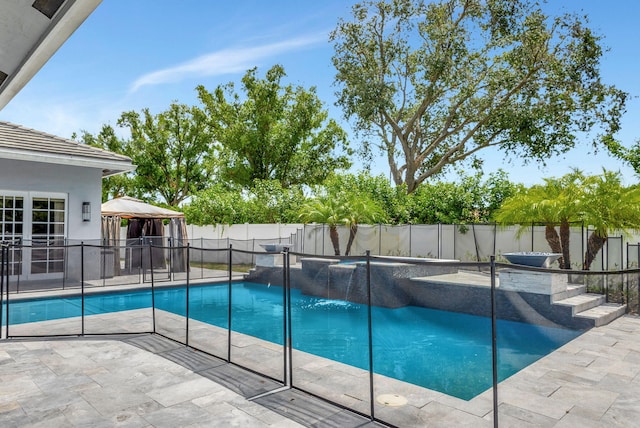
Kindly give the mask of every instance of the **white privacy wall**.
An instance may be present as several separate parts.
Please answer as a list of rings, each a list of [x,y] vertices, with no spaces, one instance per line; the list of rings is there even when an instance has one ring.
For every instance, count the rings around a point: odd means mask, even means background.
[[[516,226],[502,227],[490,224],[472,225],[359,225],[350,255],[355,256],[364,255],[368,249],[372,255],[450,259],[465,261],[487,261],[494,253],[501,262],[500,255],[507,252],[551,252],[545,238],[545,226],[528,227],[523,230]],[[226,248],[232,242],[234,248],[252,251],[263,251],[259,245],[261,240],[289,242],[289,238],[296,237],[291,242],[296,252],[332,256],[334,251],[329,235],[329,226],[320,224],[237,224],[233,225],[199,226],[187,225],[189,243],[194,247],[211,248]],[[593,266],[593,270],[627,268],[627,244],[639,244],[640,235],[637,231],[626,235],[615,231],[610,236],[606,246],[597,256]],[[580,268],[589,231],[575,226],[572,230],[570,250],[572,263],[576,268]],[[344,255],[349,237],[349,228],[338,227],[341,255]],[[640,248],[635,247],[630,250],[629,260],[631,265],[639,265]],[[121,237],[126,236],[126,229],[123,228]],[[243,244],[234,241],[248,241]]]

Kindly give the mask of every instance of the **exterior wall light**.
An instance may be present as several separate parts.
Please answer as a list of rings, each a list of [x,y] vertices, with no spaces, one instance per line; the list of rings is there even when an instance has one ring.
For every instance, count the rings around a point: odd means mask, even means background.
[[[90,202],[83,202],[82,205],[82,218],[83,222],[87,222],[91,221],[91,206]]]

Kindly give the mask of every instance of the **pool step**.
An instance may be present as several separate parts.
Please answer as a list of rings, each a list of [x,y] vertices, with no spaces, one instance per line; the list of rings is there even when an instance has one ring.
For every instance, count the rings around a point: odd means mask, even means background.
[[[606,300],[604,295],[588,293],[582,294],[556,301],[552,304],[570,307],[572,310],[573,317],[579,313],[598,306],[604,304]]]
[[[571,310],[571,317],[592,320],[594,327],[606,325],[615,319],[623,315],[626,311],[626,305],[607,303],[604,295],[589,293],[584,293],[553,302],[554,305],[569,307]]]
[[[594,321],[594,326],[598,327],[606,325],[626,313],[626,305],[623,305],[611,303],[606,303],[584,311],[577,314],[576,317],[590,319]]]
[[[586,293],[586,286],[578,284],[568,284],[566,290],[552,295],[552,302],[554,303],[576,296],[582,295]]]

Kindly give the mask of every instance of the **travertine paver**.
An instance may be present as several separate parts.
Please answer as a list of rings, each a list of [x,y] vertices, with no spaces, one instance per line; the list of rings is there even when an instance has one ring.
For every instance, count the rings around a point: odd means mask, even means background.
[[[133,347],[120,340],[0,341],[0,426],[84,426],[174,426],[299,426],[295,421],[311,426],[341,426],[343,415],[339,410],[324,408],[328,418],[321,423],[295,419],[305,412],[299,406],[288,410],[283,405],[277,413],[257,403],[279,406],[277,397],[252,401],[161,356],[164,352],[178,359],[187,358],[187,366],[204,374],[207,363],[171,344],[167,345],[151,336],[144,336],[157,354]],[[625,316],[606,326],[592,329],[501,383],[498,391],[499,421],[500,427],[640,427],[640,317]],[[376,417],[400,427],[493,426],[492,390],[467,401],[375,374],[374,379],[374,397],[384,394],[397,394],[407,399],[407,405],[395,407],[374,403]],[[364,413],[370,411],[368,373],[358,369],[298,351],[293,351],[294,385]],[[257,339],[234,334],[232,354],[251,364],[263,364],[268,371],[282,373],[281,348]],[[207,347],[219,347],[227,341],[225,331],[191,320],[189,342]],[[115,326],[144,327],[146,313],[131,310],[130,314],[111,314],[92,319],[92,324],[107,331]],[[178,336],[184,335],[184,325],[180,317],[164,313],[162,317],[164,332]],[[44,325],[49,328],[64,330],[63,323],[55,321]],[[136,320],[135,324],[127,324],[127,315]],[[25,334],[31,327],[24,325]]]
[[[162,357],[118,340],[73,339],[65,340],[0,341],[0,424],[3,428],[14,427],[69,427],[84,426],[99,427],[122,426],[132,427],[225,426],[260,427],[294,427],[300,425],[255,403],[247,402],[244,398],[214,382]]]

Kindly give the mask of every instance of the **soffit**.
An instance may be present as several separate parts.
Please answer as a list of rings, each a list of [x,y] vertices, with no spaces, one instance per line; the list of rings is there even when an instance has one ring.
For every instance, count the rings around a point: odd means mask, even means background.
[[[53,55],[59,48],[93,11],[100,4],[101,0],[1,0],[0,5],[0,110],[13,98]]]

